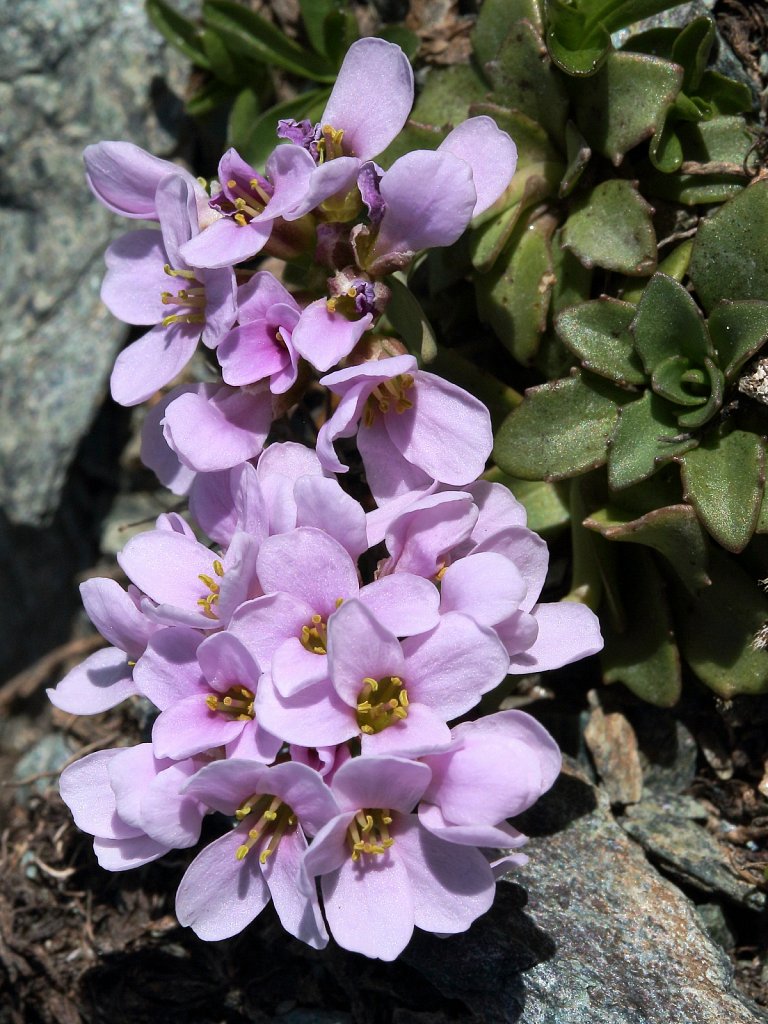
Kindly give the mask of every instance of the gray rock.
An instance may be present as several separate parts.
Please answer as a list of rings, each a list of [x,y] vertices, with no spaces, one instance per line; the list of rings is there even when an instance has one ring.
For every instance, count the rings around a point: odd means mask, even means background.
[[[108,374],[127,329],[109,315],[99,301],[103,251],[110,239],[132,225],[113,217],[96,202],[84,183],[81,153],[85,145],[104,139],[127,139],[164,156],[171,151],[183,112],[175,93],[182,92],[189,63],[168,48],[147,20],[142,0],[18,0],[0,5],[0,229],[3,238],[4,272],[0,281],[0,503],[12,523],[36,525],[48,519],[56,508],[66,469],[105,392]]]
[[[446,997],[461,1000],[483,1024],[693,1024],[756,1024],[767,1019],[733,990],[731,965],[723,951],[709,940],[690,901],[650,866],[639,847],[614,822],[605,796],[595,790],[572,764],[549,795],[518,822],[532,836],[529,864],[500,883],[496,906],[467,933],[444,942],[420,932],[403,957]]]
[[[691,806],[697,803],[689,797],[677,798],[670,797],[661,802],[645,801],[628,809],[620,824],[670,876],[707,894],[719,894],[755,910],[761,910],[765,905],[767,896],[728,868],[724,847],[694,817],[706,820],[706,811],[701,806],[698,814],[691,814]]]

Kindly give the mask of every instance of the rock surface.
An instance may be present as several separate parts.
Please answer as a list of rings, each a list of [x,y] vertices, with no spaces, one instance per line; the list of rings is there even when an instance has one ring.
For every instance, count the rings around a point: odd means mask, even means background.
[[[531,835],[529,864],[501,883],[495,909],[466,935],[444,942],[420,933],[405,953],[405,959],[446,997],[463,1001],[484,1024],[714,1024],[756,1024],[767,1019],[733,992],[731,965],[723,951],[710,941],[691,902],[650,866],[641,850],[612,819],[607,801],[572,764],[550,794],[520,820],[519,825]]]
[[[37,525],[50,518],[57,506],[66,470],[102,399],[112,362],[125,336],[125,327],[109,315],[99,301],[103,249],[120,229],[117,220],[94,200],[84,182],[81,154],[85,145],[104,139],[127,139],[165,156],[173,149],[182,116],[180,99],[189,63],[170,50],[147,20],[141,0],[18,0],[0,7],[0,228],[3,238],[4,272],[0,281],[0,504],[13,524]]]

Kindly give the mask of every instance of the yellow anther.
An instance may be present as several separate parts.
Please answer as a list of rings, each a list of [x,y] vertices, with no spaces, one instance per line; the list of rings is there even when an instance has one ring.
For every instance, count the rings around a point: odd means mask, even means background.
[[[267,847],[261,852],[259,856],[259,860],[262,865],[266,864],[268,857],[272,855],[274,851],[271,847]]]
[[[365,713],[363,712],[368,712],[372,710],[372,706],[369,701],[365,701],[357,704],[357,708],[358,712]]]
[[[169,326],[175,323],[204,323],[205,319],[204,314],[201,313],[197,314],[171,315],[164,318],[161,322],[163,326]]]
[[[398,698],[400,704],[403,708],[407,708],[409,706],[409,702],[407,692],[404,688],[400,693]]]
[[[315,625],[320,624],[322,621],[322,616],[318,614],[314,614],[313,616],[312,614],[311,620]]]
[[[196,280],[196,271],[188,270],[181,270],[173,269],[167,262],[164,266],[164,271],[168,276],[177,277],[181,277],[190,280]]]
[[[228,188],[235,188],[237,184],[236,180],[232,179],[231,179],[226,182]]]
[[[337,609],[343,604],[344,598],[340,597],[339,597],[335,599],[335,606]]]
[[[277,813],[273,810],[269,810],[265,811],[263,817],[268,821],[273,822],[277,817]]]
[[[392,823],[393,818],[384,812],[382,812],[382,822],[386,825],[388,825]]]
[[[236,818],[241,821],[251,813],[252,809],[251,805],[246,805],[246,806],[238,808],[235,813]]]
[[[374,728],[370,725],[363,725],[360,727],[362,733],[369,734],[374,734]]]
[[[249,852],[250,846],[243,844],[237,848],[235,855],[238,861],[242,861],[246,857]]]
[[[261,833],[257,828],[251,828],[248,833],[249,838],[255,841],[260,837]]]
[[[441,581],[445,575],[447,570],[447,565],[443,563],[435,576],[436,581]]]
[[[237,213],[239,214],[234,215],[233,219],[238,225],[242,227],[247,226],[247,221],[245,217],[242,213]]]
[[[211,711],[217,711],[219,701],[217,696],[213,694],[209,694],[205,699],[206,704]]]
[[[365,677],[363,680],[363,684],[369,686],[372,691],[378,690],[379,685],[378,681],[370,677]]]
[[[223,565],[221,561],[217,559],[218,560],[214,560],[213,565],[214,572],[220,577],[224,577],[224,569]]]
[[[354,299],[357,297],[357,291],[354,286],[350,286],[347,290],[346,294],[349,298]]]

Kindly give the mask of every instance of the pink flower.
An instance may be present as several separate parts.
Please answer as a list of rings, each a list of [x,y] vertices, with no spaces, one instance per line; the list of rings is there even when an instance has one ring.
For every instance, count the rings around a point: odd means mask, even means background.
[[[78,827],[94,836],[94,848],[99,864],[107,870],[121,871],[153,861],[173,848],[193,846],[199,838],[204,808],[196,798],[182,793],[183,787],[201,766],[201,762],[193,759],[177,762],[155,758],[150,744],[140,744],[130,748],[113,748],[88,755],[66,768],[61,774],[60,789],[62,798],[69,807]]]
[[[363,755],[388,753],[413,757],[445,748],[451,740],[446,723],[465,713],[504,678],[509,658],[494,633],[461,614],[445,614],[435,628],[400,641],[361,600],[347,600],[327,619],[328,683],[323,680],[285,698],[266,674],[260,685],[256,708],[265,727],[288,742],[306,746],[338,744],[354,737],[360,739]]]
[[[200,339],[210,348],[214,348],[235,321],[236,310],[234,273],[230,270],[193,270],[180,252],[184,243],[199,233],[195,188],[186,177],[175,174],[159,182],[154,198],[161,230],[141,229],[124,235],[111,245],[106,252],[107,273],[102,286],[101,298],[111,313],[130,324],[156,326],[118,355],[111,379],[112,396],[122,405],[131,406],[144,401],[175,377],[189,363]]]
[[[317,453],[324,467],[338,473],[347,471],[334,452],[333,443],[339,438],[357,435],[357,443],[364,462],[369,486],[378,503],[382,504],[406,493],[422,494],[436,481],[459,486],[475,479],[483,471],[492,447],[492,432],[488,410],[481,402],[460,388],[430,373],[418,370],[415,358],[408,354],[363,363],[326,376],[320,381],[342,399],[331,418],[322,428],[317,439]]]
[[[181,924],[191,927],[199,937],[209,940],[223,939],[238,933],[251,922],[272,899],[283,926],[291,934],[317,948],[326,946],[328,939],[316,894],[307,888],[299,889],[302,857],[307,848],[306,834],[313,835],[339,811],[334,798],[318,774],[305,765],[287,762],[268,767],[233,758],[204,768],[186,785],[186,795],[202,801],[212,808],[238,819],[237,827],[205,848],[190,865],[179,886],[175,908]]]
[[[334,938],[342,947],[387,961],[394,960],[407,945],[415,927],[445,935],[464,931],[491,906],[495,888],[493,872],[480,850],[443,841],[424,828],[413,811],[428,786],[431,772],[426,765],[395,757],[361,757],[347,762],[337,770],[330,787],[341,811],[318,832],[303,860],[302,890],[312,892],[311,879],[320,875],[325,915]]]

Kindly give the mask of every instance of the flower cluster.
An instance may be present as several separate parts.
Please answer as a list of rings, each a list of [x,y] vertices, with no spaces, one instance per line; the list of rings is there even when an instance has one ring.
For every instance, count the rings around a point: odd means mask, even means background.
[[[191,513],[211,546],[179,514],[160,515],[155,527],[132,538],[117,559],[130,585],[94,578],[81,586],[86,612],[110,645],[89,657],[48,693],[56,707],[77,714],[96,714],[139,694],[157,709],[150,742],[92,753],[64,770],[60,789],[79,827],[93,835],[97,859],[108,870],[124,870],[198,843],[204,816],[214,810],[232,818],[233,828],[197,854],[177,891],[177,917],[207,940],[240,932],[271,899],[286,930],[317,948],[326,945],[329,931],[346,948],[391,961],[404,949],[415,926],[445,935],[464,930],[492,904],[496,873],[526,858],[516,851],[526,838],[506,823],[549,788],[559,772],[560,752],[545,730],[525,713],[511,710],[463,721],[507,675],[556,668],[601,649],[595,615],[578,603],[541,604],[548,552],[508,488],[481,480],[492,442],[488,410],[466,391],[420,368],[396,339],[376,333],[391,296],[386,278],[425,248],[449,244],[505,191],[515,169],[515,144],[487,117],[470,118],[451,132],[436,151],[410,152],[384,171],[373,160],[402,129],[413,101],[412,69],[399,48],[379,39],[362,39],[350,49],[319,125],[283,121],[263,175],[231,150],[221,159],[218,182],[206,187],[177,167],[125,143],[103,142],[85,151],[89,184],[102,203],[125,216],[159,223],[124,235],[108,249],[102,297],[115,316],[151,329],[121,354],[112,374],[112,395],[125,405],[138,404],[172,383],[200,342],[216,353],[223,381],[174,387],[146,415],[141,455],[166,486],[189,497]],[[318,378],[330,401],[314,450],[292,441],[267,443],[273,420],[297,403]],[[299,302],[272,273],[252,267],[257,254],[308,258],[328,272],[326,294]],[[350,496],[340,440],[355,437],[370,496]]]

